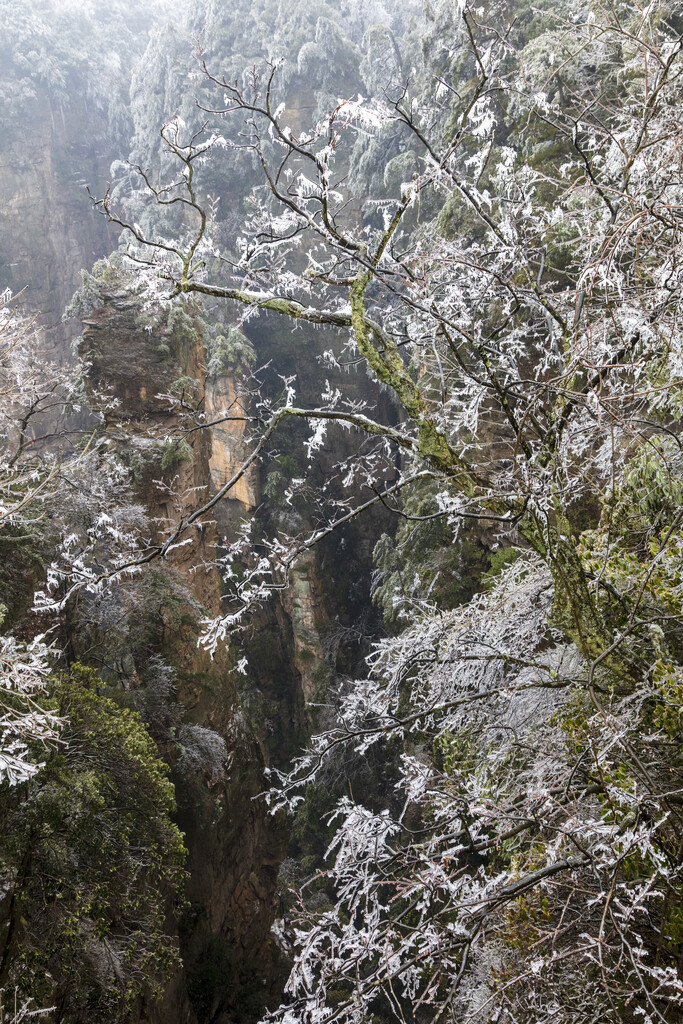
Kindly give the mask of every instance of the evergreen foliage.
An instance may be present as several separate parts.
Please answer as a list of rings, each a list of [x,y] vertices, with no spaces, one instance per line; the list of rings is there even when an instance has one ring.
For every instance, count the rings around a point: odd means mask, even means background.
[[[99,694],[101,682],[93,671],[75,664],[68,673],[51,683],[49,693],[64,725],[59,748],[52,752],[37,775],[23,789],[2,792],[0,859],[7,886],[2,934],[1,979],[41,1005],[58,1000],[63,1021],[112,1022],[128,1018],[138,999],[150,999],[178,963],[178,949],[165,931],[174,896],[182,890],[184,850],[182,836],[170,818],[176,802],[168,774],[138,716]]]

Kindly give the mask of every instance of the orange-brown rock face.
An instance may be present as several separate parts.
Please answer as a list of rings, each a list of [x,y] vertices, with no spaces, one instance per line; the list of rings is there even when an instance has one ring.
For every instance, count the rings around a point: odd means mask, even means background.
[[[211,427],[212,448],[209,462],[212,488],[217,491],[232,477],[243,461],[246,454],[244,440],[246,422],[238,418],[246,413],[235,391],[234,382],[227,376],[207,379],[205,391],[205,404],[207,421],[216,423]],[[229,497],[238,501],[248,510],[257,506],[261,500],[257,467],[252,467],[245,476],[240,479]],[[223,419],[223,422],[214,422]]]

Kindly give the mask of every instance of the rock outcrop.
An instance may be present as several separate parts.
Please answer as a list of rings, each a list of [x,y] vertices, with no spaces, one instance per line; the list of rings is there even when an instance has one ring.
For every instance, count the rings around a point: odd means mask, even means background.
[[[45,330],[45,355],[59,364],[72,359],[68,343],[74,331],[61,323],[63,312],[79,283],[81,268],[88,267],[115,247],[117,231],[92,209],[85,187],[87,183],[99,195],[105,190],[111,161],[117,155],[106,138],[106,120],[103,111],[89,107],[85,96],[73,95],[68,106],[54,106],[46,86],[36,85],[36,97],[25,101],[20,122],[2,123],[2,146],[0,150],[0,291],[8,287],[15,295],[25,289],[23,297],[28,312],[39,311],[39,323]],[[10,80],[2,82],[7,92],[20,87]]]

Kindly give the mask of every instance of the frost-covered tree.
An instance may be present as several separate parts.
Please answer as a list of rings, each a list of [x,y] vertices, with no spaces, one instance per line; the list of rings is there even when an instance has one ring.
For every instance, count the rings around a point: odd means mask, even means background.
[[[61,722],[55,712],[42,706],[41,697],[59,651],[41,635],[20,639],[14,627],[33,602],[34,610],[56,611],[65,604],[71,587],[82,588],[95,578],[100,592],[105,584],[101,577],[131,561],[147,522],[143,511],[132,499],[126,471],[114,458],[104,458],[102,447],[91,432],[76,425],[82,399],[81,383],[76,373],[47,362],[41,353],[34,320],[24,317],[6,292],[0,310],[0,550],[3,554],[0,570],[0,781],[15,785],[28,779],[42,766],[43,756],[59,737]]]
[[[347,798],[338,803],[329,877],[338,901],[330,910],[301,905],[287,1000],[271,1017],[289,1022],[364,1021],[371,1017],[441,1021],[668,1021],[681,1019],[681,657],[680,557],[683,546],[680,445],[682,132],[680,122],[683,29],[677,7],[586,2],[520,10],[514,3],[436,4],[424,34],[426,71],[372,101],[342,99],[310,129],[289,123],[279,63],[265,64],[234,80],[202,65],[208,82],[224,101],[206,117],[242,119],[241,135],[188,134],[176,118],[161,135],[180,172],[167,186],[138,170],[154,203],[184,207],[190,237],[160,238],[133,224],[129,258],[156,294],[161,283],[172,300],[199,294],[234,302],[247,318],[269,314],[331,330],[330,375],[348,360],[360,360],[401,411],[397,422],[381,419],[329,381],[316,408],[297,406],[294,381],[285,380],[280,401],[250,395],[254,426],[252,454],[219,493],[177,526],[153,554],[161,557],[234,486],[288,418],[310,420],[309,460],[339,423],[374,442],[345,476],[348,487],[364,482],[375,491],[364,503],[336,501],[313,535],[275,538],[242,580],[240,610],[207,625],[208,645],[233,629],[245,604],[283,582],[295,557],[369,505],[381,501],[397,508],[406,521],[444,520],[454,545],[464,524],[475,522],[495,534],[507,555],[474,599],[450,609],[420,579],[395,593],[395,609],[406,628],[374,649],[367,677],[343,688],[334,724],[316,737],[273,799],[291,806],[341,750],[360,758],[371,744],[403,743],[398,791],[379,808]],[[250,217],[233,253],[217,249],[198,179],[210,151],[242,146],[262,170]],[[351,194],[346,181],[366,178],[384,162],[381,194]],[[401,499],[429,485],[417,516]],[[107,196],[103,210],[126,227]],[[289,501],[306,482],[293,480]]]
[[[0,435],[2,439],[0,454],[0,546],[7,554],[40,531],[46,503],[54,493],[59,475],[59,454],[45,451],[45,445],[60,433],[50,428],[50,416],[65,400],[66,374],[41,366],[35,359],[35,339],[32,320],[21,317],[6,292],[0,307]],[[46,748],[59,736],[60,722],[56,714],[42,705],[41,698],[50,669],[48,645],[42,635],[25,644],[9,634],[0,637],[0,781],[13,785],[23,782],[39,771]],[[0,606],[0,626],[8,615],[7,595],[3,586],[3,602]],[[12,573],[12,561],[7,557],[8,571]]]

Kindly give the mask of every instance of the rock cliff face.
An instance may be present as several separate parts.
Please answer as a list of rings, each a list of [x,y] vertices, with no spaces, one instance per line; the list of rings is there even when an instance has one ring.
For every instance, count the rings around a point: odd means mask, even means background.
[[[46,354],[59,364],[71,358],[68,342],[73,332],[61,323],[63,312],[80,281],[80,271],[110,251],[116,243],[116,232],[91,207],[85,188],[87,182],[98,195],[104,190],[114,154],[105,138],[104,116],[99,110],[89,108],[85,97],[74,96],[68,107],[54,107],[46,88],[38,86],[36,98],[26,102],[21,121],[3,125],[0,153],[0,289],[9,288],[16,294],[24,289],[27,310],[40,313],[39,323],[46,328]],[[11,93],[12,82],[2,82]]]
[[[213,659],[197,644],[198,620],[220,610],[220,580],[215,567],[190,573],[190,567],[211,563],[218,538],[214,521],[195,531],[186,546],[177,548],[163,563],[150,566],[136,590],[149,595],[144,606],[136,605],[136,615],[150,619],[142,640],[131,630],[126,638],[125,679],[117,679],[146,716],[149,727],[174,771],[179,821],[189,847],[187,905],[178,929],[185,970],[152,1018],[165,1024],[193,1020],[193,1011],[200,1021],[238,1020],[248,1005],[256,1012],[273,979],[275,953],[270,935],[276,877],[283,850],[283,829],[268,815],[263,800],[254,799],[264,786],[260,749],[240,709],[229,651],[220,647]],[[233,466],[241,439],[224,431],[190,433],[181,452],[175,452],[168,440],[178,422],[168,397],[179,381],[191,388],[200,404],[207,388],[200,324],[185,319],[181,328],[166,325],[149,332],[140,325],[137,304],[122,291],[110,291],[86,321],[78,352],[88,367],[88,384],[93,404],[104,403],[105,433],[130,469],[139,499],[144,503],[159,540],[183,507],[185,514],[199,505]],[[154,710],[156,676],[160,659],[171,669],[175,687]],[[210,394],[221,403],[235,394],[231,381],[221,378],[210,383]],[[252,480],[237,497],[248,506],[256,499]]]

